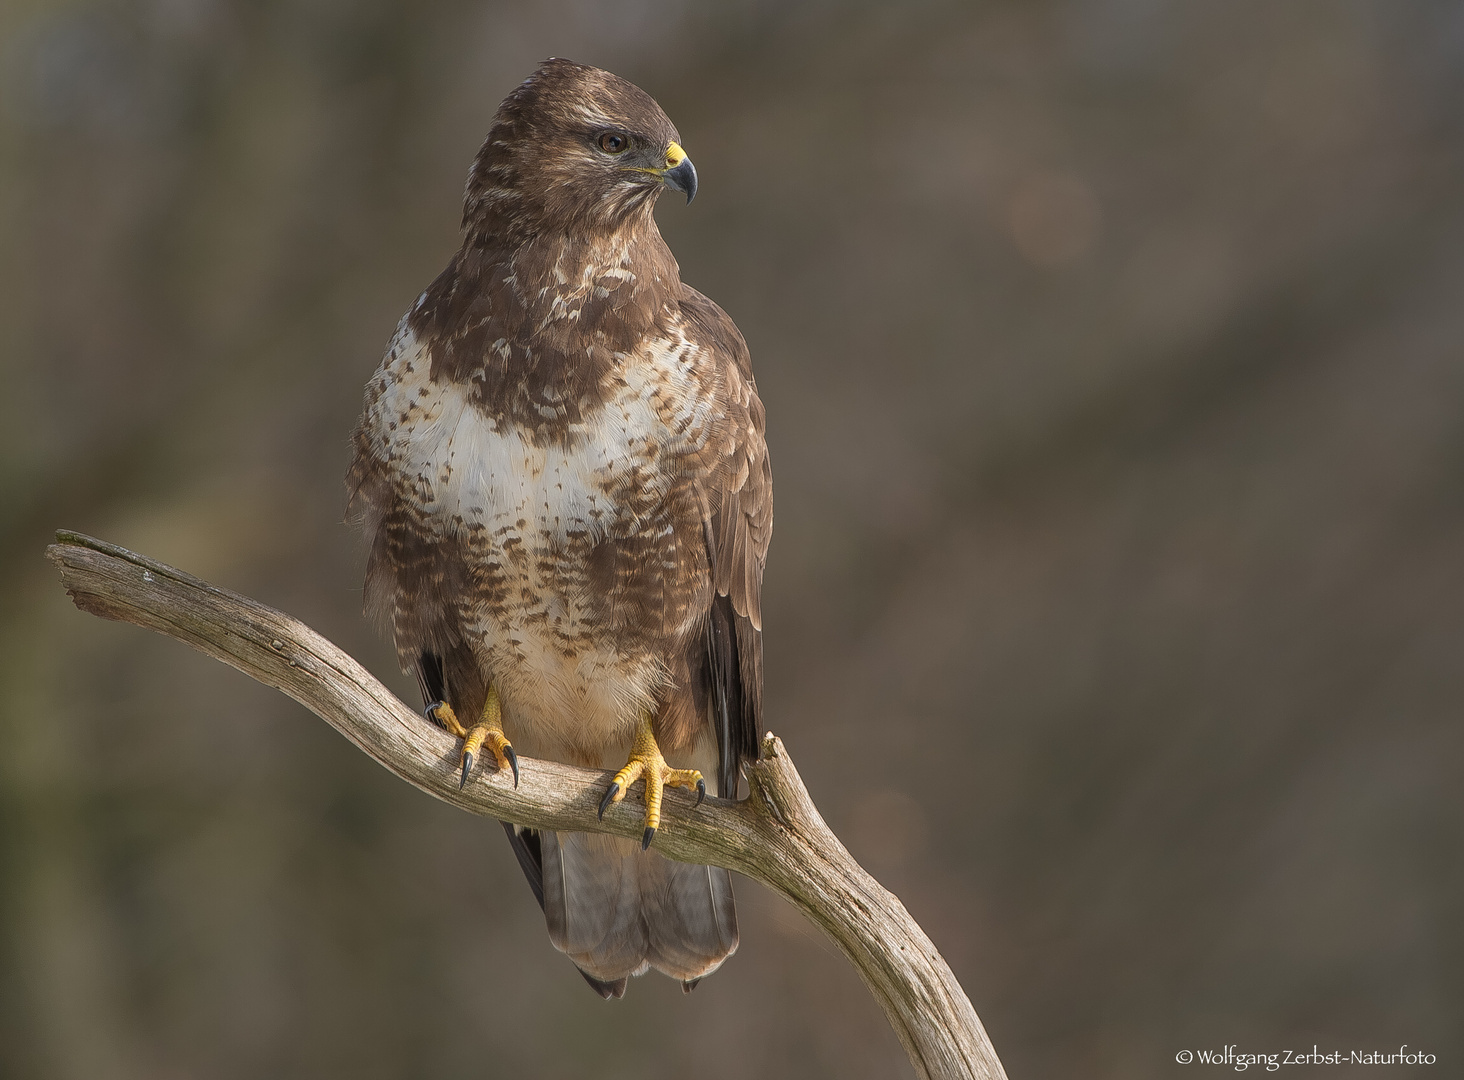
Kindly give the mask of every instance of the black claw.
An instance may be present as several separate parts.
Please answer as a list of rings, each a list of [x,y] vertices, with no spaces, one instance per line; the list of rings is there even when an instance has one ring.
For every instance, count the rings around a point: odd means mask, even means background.
[[[516,754],[511,745],[507,745],[502,749],[507,758],[513,774],[515,789],[519,784],[519,769]]]
[[[697,799],[694,806],[700,806],[706,795],[706,785],[704,779],[697,780]]]
[[[460,790],[465,786],[468,776],[473,764],[474,758],[471,753],[464,753],[462,763],[462,768],[460,780]]]
[[[654,836],[657,831],[655,827],[647,827],[644,831],[642,843],[642,850],[644,851],[648,849]]]
[[[445,702],[440,700],[429,703],[425,708],[424,712],[427,719],[433,723],[442,726],[437,715],[437,711]]]
[[[611,804],[615,795],[619,790],[619,783],[612,783],[602,799],[598,811],[598,817],[602,820],[605,812]]]

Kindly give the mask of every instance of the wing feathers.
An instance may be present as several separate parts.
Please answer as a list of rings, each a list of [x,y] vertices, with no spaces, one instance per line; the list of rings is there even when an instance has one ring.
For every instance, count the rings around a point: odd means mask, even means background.
[[[714,595],[707,621],[707,678],[710,684],[713,719],[720,757],[719,792],[735,799],[742,762],[759,756],[762,727],[761,586],[772,521],[772,482],[765,437],[765,414],[755,388],[747,345],[731,319],[713,302],[684,284],[681,306],[688,338],[699,345],[706,362],[719,368],[723,383],[727,426],[716,446],[720,456],[698,496],[710,517],[704,524]]]

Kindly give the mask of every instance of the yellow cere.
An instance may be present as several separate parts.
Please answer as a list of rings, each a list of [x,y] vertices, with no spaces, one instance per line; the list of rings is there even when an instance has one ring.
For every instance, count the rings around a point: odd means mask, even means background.
[[[687,156],[684,150],[677,143],[672,142],[667,149],[666,158],[666,168],[671,169],[679,165]]]

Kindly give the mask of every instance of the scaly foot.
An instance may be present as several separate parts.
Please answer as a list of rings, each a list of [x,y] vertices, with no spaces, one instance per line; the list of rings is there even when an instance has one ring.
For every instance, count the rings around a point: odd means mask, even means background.
[[[641,848],[647,849],[659,825],[663,788],[668,785],[696,789],[698,806],[706,795],[706,785],[701,773],[693,769],[682,770],[670,768],[661,753],[653,733],[649,715],[643,713],[629,761],[615,776],[599,807],[600,818],[612,803],[622,801],[631,784],[643,776],[645,780],[646,825]]]
[[[450,704],[442,700],[427,706],[426,715],[456,737],[465,739],[460,756],[461,765],[460,788],[464,786],[477,754],[485,744],[492,753],[500,770],[511,769],[515,788],[520,780],[516,755],[502,728],[500,703],[496,687],[490,685],[480,722],[470,730],[463,727]]]

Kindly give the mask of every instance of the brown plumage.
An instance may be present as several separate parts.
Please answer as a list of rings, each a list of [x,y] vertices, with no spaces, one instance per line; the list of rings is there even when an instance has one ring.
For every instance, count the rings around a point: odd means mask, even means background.
[[[428,701],[445,700],[469,723],[481,713],[491,681],[501,699],[503,730],[519,753],[608,769],[624,764],[639,718],[646,714],[668,763],[716,775],[718,793],[735,798],[741,763],[757,755],[761,729],[761,581],[773,514],[764,421],[745,342],[726,313],[686,284],[651,215],[664,186],[694,193],[695,177],[668,119],[650,96],[613,74],[550,59],[505,100],[468,176],[462,248],[406,315],[368,390],[347,485],[370,542],[367,608],[391,628],[403,665],[416,670]],[[552,937],[605,996],[623,994],[626,977],[652,965],[692,985],[735,950],[738,931],[726,872],[677,864],[613,838],[509,831],[516,852],[545,911]]]

